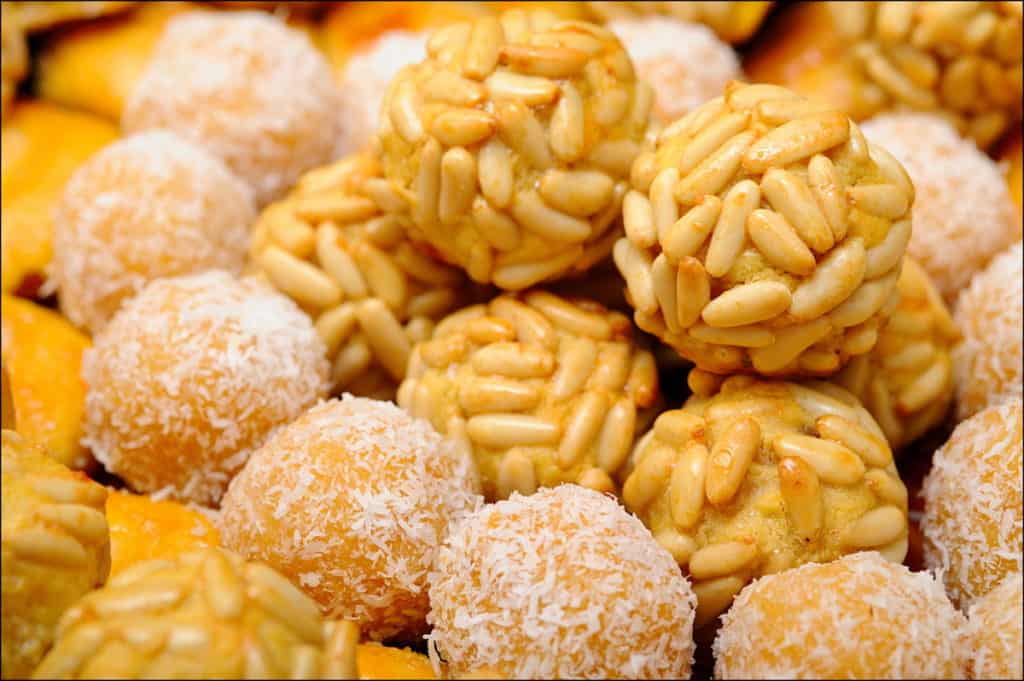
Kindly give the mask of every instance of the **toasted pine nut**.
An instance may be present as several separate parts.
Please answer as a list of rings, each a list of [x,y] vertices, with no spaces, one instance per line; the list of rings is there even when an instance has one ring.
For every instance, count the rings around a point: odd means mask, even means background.
[[[672,519],[677,528],[685,530],[695,526],[700,518],[704,500],[704,488],[708,457],[707,447],[698,442],[690,442],[683,450],[672,471],[669,487],[669,506]]]
[[[705,267],[711,277],[722,277],[730,270],[741,251],[745,242],[747,221],[760,202],[760,189],[757,184],[750,180],[742,180],[732,187],[723,200],[722,208],[716,225],[712,233],[711,239],[705,259]]]
[[[604,415],[609,406],[607,396],[603,393],[591,391],[584,393],[565,425],[564,433],[557,452],[556,461],[558,465],[564,469],[572,466],[584,455],[584,450],[593,440],[597,435],[601,427]]]
[[[467,434],[473,442],[485,447],[507,448],[521,446],[530,446],[553,445],[557,443],[561,434],[561,429],[558,425],[533,416],[507,413],[489,413],[473,416],[467,420]]]
[[[903,510],[894,506],[882,506],[868,511],[857,520],[846,532],[845,541],[847,545],[857,548],[870,548],[887,544],[895,540],[905,533],[907,528],[906,515]]]
[[[636,418],[636,407],[631,399],[623,398],[616,401],[608,412],[598,438],[596,463],[602,469],[610,473],[614,473],[620,469],[628,456],[630,446],[635,438]]]
[[[834,244],[833,233],[806,183],[794,174],[777,168],[771,168],[764,174],[761,184],[762,191],[775,210],[782,215],[795,230],[803,242],[816,252],[823,253],[831,249]]]
[[[581,218],[595,214],[607,205],[612,198],[614,183],[612,179],[605,174],[597,171],[564,171],[551,169],[542,176],[539,186],[540,194],[546,202],[561,212]]]
[[[505,454],[499,466],[497,481],[498,494],[503,498],[507,497],[514,491],[527,495],[534,493],[537,488],[536,478],[532,462],[523,453],[513,450]]]
[[[797,320],[808,320],[819,317],[833,309],[849,297],[863,281],[866,265],[866,257],[863,242],[858,236],[843,242],[819,263],[810,277],[795,289],[789,311]]]
[[[713,504],[726,503],[736,495],[761,444],[761,432],[756,420],[746,417],[735,422],[714,442],[708,464],[706,483],[707,500]]]
[[[813,468],[824,483],[836,485],[848,485],[858,482],[863,476],[866,469],[863,461],[847,448],[839,444],[796,433],[782,433],[774,438],[772,445],[777,455],[781,457],[789,456],[801,458]]]
[[[492,99],[499,100],[521,101],[529,106],[536,106],[552,104],[559,95],[559,85],[554,81],[543,77],[523,75],[508,71],[496,71],[488,76],[484,82],[487,93]]]
[[[538,388],[520,382],[497,377],[480,377],[459,385],[458,398],[460,406],[470,415],[497,412],[516,412],[527,411],[533,408],[539,403],[541,396]]]
[[[477,79],[483,79],[495,69],[504,37],[501,24],[496,17],[485,17],[473,22],[463,62],[463,71],[467,76]]]
[[[701,314],[704,321],[710,325],[721,328],[738,327],[770,319],[780,314],[790,307],[792,297],[788,288],[782,283],[771,281],[759,281],[754,283],[739,285],[727,290],[706,305]]]
[[[552,78],[568,78],[576,75],[588,61],[588,55],[584,52],[569,47],[548,47],[519,44],[507,44],[500,47],[500,62],[521,73]]]
[[[475,157],[462,147],[454,147],[445,152],[442,157],[441,168],[441,184],[439,198],[439,217],[442,224],[450,225],[469,213],[477,188],[477,171]]]
[[[884,467],[892,463],[892,454],[887,443],[882,439],[864,429],[855,422],[840,416],[830,414],[819,417],[816,421],[816,427],[819,433],[823,438],[843,445],[860,456],[867,465],[878,467]]]
[[[837,111],[833,111],[811,115],[791,121],[771,130],[750,146],[743,156],[743,167],[750,173],[763,173],[773,167],[782,167],[841,145],[849,139],[850,131],[850,122],[846,115]]]
[[[712,579],[732,574],[748,566],[758,558],[758,547],[754,544],[743,542],[722,542],[703,547],[692,555],[688,566],[691,575],[698,580]]]
[[[481,374],[491,374],[513,378],[529,378],[550,376],[554,369],[554,356],[541,348],[514,343],[495,343],[481,348],[473,354],[472,363],[474,370]]]
[[[692,257],[686,257],[679,262],[676,280],[676,314],[680,327],[689,328],[699,319],[701,312],[710,299],[710,282],[706,272],[700,261]]]
[[[752,212],[747,222],[748,231],[752,241],[768,262],[774,266],[797,275],[804,276],[811,274],[816,266],[813,254],[788,223],[780,214],[764,209],[757,209]]]
[[[705,425],[704,421],[699,417],[681,410],[666,411],[658,417],[654,425],[654,433],[658,439],[670,445],[681,446],[692,439],[702,437]]]
[[[641,248],[649,248],[657,243],[658,235],[655,229],[652,204],[645,195],[637,191],[631,190],[625,196],[623,202],[623,221],[627,238],[637,246]]]
[[[692,208],[670,228],[666,237],[663,241],[663,250],[672,262],[676,262],[685,257],[695,255],[703,244],[714,227],[720,213],[722,202],[718,197],[709,194],[696,206]]]
[[[683,205],[692,205],[722,190],[727,183],[736,173],[740,166],[742,158],[754,142],[755,136],[750,131],[738,134],[725,143],[712,155],[700,162],[695,169],[682,177],[675,190],[675,196]]]

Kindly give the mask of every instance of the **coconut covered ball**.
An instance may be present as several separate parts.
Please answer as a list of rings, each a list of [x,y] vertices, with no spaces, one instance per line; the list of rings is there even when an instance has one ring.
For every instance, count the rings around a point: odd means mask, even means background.
[[[826,564],[812,564],[761,578],[743,590],[724,617],[714,645],[716,679],[855,679],[964,678],[966,657],[961,637],[965,621],[943,592],[941,584],[926,572],[912,572],[904,566],[888,562],[876,552],[862,552]]]
[[[921,487],[926,509],[921,524],[924,541],[924,562],[930,569],[942,570],[946,587],[951,597],[963,609],[975,599],[985,595],[1001,582],[1005,576],[1022,571],[1022,448],[1022,401],[1016,398],[995,406],[990,406],[958,425],[949,440],[934,454],[932,468]]]
[[[780,86],[731,82],[724,93],[669,125],[658,137],[655,148],[638,156],[632,168],[632,188],[623,201],[625,236],[614,245],[614,260],[625,280],[636,323],[702,369],[721,374],[742,373],[829,376],[855,356],[872,350],[879,330],[896,303],[896,283],[901,259],[911,232],[910,207],[915,191],[900,164],[881,148],[867,144],[856,125],[842,112],[824,108]]]
[[[969,663],[969,676],[974,679],[1011,679],[1024,678],[1024,587],[1021,572],[1006,578],[994,589],[985,596],[975,601],[970,608],[966,647],[971,651]]]
[[[72,175],[57,206],[54,223],[54,259],[50,273],[59,293],[60,309],[73,323],[94,333],[99,332],[126,299],[138,293],[148,282],[161,277],[183,275],[214,268],[239,273],[245,260],[249,226],[256,215],[250,189],[217,158],[174,133],[156,129],[118,140],[95,154]]]
[[[878,116],[862,124],[862,131],[871,143],[882,146],[902,163],[914,183],[913,230],[907,251],[928,273],[947,302],[952,302],[974,274],[984,268],[991,258],[1021,238],[1021,219],[1013,203],[1000,167],[969,140],[962,138],[951,124],[937,114],[893,113]]]
[[[12,431],[4,430],[2,434],[2,611],[2,677],[8,679],[28,677],[51,645],[62,613],[86,593],[102,585],[108,576],[111,560],[109,531],[104,509],[108,491],[79,472],[73,472],[50,457],[46,451]]]
[[[742,77],[739,60],[734,50],[705,25],[652,15],[638,18],[619,18],[608,23],[606,27],[616,34],[633,60],[639,77],[652,85],[655,94],[652,112],[654,117],[661,122],[667,124],[719,95],[730,81]]]
[[[167,128],[203,147],[216,156],[249,185],[259,206],[285,192],[304,171],[335,158],[340,127],[341,97],[328,64],[305,35],[266,13],[256,12],[219,13],[190,12],[170,19],[147,67],[126,102],[121,124],[129,133],[152,128]]]
[[[894,563],[903,561],[908,549],[907,492],[894,465],[891,451],[878,425],[850,393],[832,384],[817,382],[798,383],[756,380],[746,375],[722,379],[695,368],[687,379],[695,394],[680,409],[663,412],[635,448],[622,495],[626,508],[638,516],[691,577],[698,597],[697,626],[705,626],[728,607],[734,595],[754,578],[811,562],[825,562],[856,551],[877,550]]]
[[[347,396],[320,404],[277,432],[252,458],[231,485],[223,500],[220,522],[223,544],[249,557],[267,562],[305,590],[331,619],[341,617],[359,622],[368,637],[379,640],[402,636],[410,638],[426,633],[425,619],[428,608],[427,574],[450,525],[480,504],[474,465],[467,452],[391,403]]]
[[[879,424],[892,447],[896,449],[904,447],[944,421],[949,414],[954,394],[954,376],[951,352],[961,335],[939,293],[924,270],[911,257],[905,257],[898,279],[899,303],[887,324],[882,328],[875,348],[867,354],[854,357],[834,380],[857,396]]]
[[[273,569],[218,548],[205,548],[183,553],[172,558],[143,561],[113,578],[104,587],[86,595],[63,615],[56,643],[32,677],[40,679],[106,679],[192,678],[196,679],[349,678],[355,655],[353,625],[326,626],[313,601]]]
[[[953,359],[957,383],[957,414],[960,419],[967,418],[987,406],[1014,398],[1021,399],[1024,379],[1021,330],[1024,325],[1024,280],[1022,245],[1019,241],[994,259],[987,268],[975,276],[968,287],[961,292],[955,308],[954,319],[963,336],[963,341],[954,350]]]
[[[570,483],[525,496],[513,494],[509,499],[487,506],[461,523],[441,549],[430,582],[430,646],[447,661],[454,675],[486,667],[507,678],[689,678],[694,650],[692,635],[695,598],[687,580],[680,573],[672,557],[654,541],[648,531],[609,496]]]
[[[628,54],[610,31],[590,23],[560,19],[548,10],[515,11],[452,24],[433,32],[427,43],[427,59],[402,70],[391,84],[380,120],[378,147],[387,179],[411,198],[412,236],[433,246],[443,259],[463,267],[473,280],[513,291],[589,268],[608,255],[616,236],[621,202],[632,161],[639,154],[648,128],[653,90],[637,79]]]
[[[357,153],[364,150],[370,143],[377,130],[382,105],[389,83],[404,66],[422,61],[425,57],[427,34],[404,30],[392,30],[383,33],[348,59],[341,74],[339,86],[343,96],[341,132],[339,152],[345,155]]]
[[[283,295],[253,278],[237,279],[222,271],[214,270],[197,275],[155,280],[128,302],[95,339],[83,358],[82,378],[88,386],[84,438],[98,460],[137,492],[161,494],[206,505],[217,503],[230,480],[274,428],[291,421],[326,393],[328,373],[325,349],[308,317]]]

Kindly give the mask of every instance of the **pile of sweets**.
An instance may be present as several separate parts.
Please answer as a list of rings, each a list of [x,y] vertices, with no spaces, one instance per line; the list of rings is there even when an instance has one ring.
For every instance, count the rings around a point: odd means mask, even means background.
[[[1024,672],[1022,407],[1024,306],[1021,240],[1022,3],[518,2],[4,2],[2,8],[2,678],[435,678],[1020,678]]]

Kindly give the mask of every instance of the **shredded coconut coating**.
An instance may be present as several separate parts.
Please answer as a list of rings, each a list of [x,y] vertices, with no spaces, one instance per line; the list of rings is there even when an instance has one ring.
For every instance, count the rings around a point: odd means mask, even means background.
[[[921,524],[924,541],[924,562],[929,568],[942,570],[946,587],[954,601],[963,609],[996,586],[1005,576],[1022,570],[1022,439],[1022,401],[1018,398],[986,409],[958,425],[948,442],[934,454],[931,471],[924,481],[921,493],[925,502],[925,511]]]
[[[1015,679],[1024,678],[1024,605],[1024,583],[1021,572],[1008,577],[987,595],[976,602],[970,609],[969,618],[967,648],[971,653],[969,673],[972,679]]]
[[[660,548],[643,525],[608,496],[568,483],[527,496],[515,493],[508,499],[486,507],[460,524],[440,551],[430,583],[430,643],[457,674],[485,667],[511,678],[689,678],[694,650],[692,634],[696,596],[668,553]]]
[[[190,274],[209,269],[222,269],[238,274],[244,265],[249,227],[256,215],[251,192],[221,161],[203,149],[170,132],[158,130],[137,134],[110,144],[77,169],[68,182],[55,212],[54,257],[50,275],[58,290],[62,312],[77,325],[97,334],[125,300],[138,293],[148,282],[161,277]]]
[[[634,63],[639,77],[652,85],[655,93],[654,103],[652,111],[655,118],[666,124],[685,114],[724,91],[729,81],[742,78],[741,66],[735,51],[706,26],[654,15],[646,17],[615,19],[606,26],[619,37]]]
[[[913,230],[907,253],[918,261],[929,274],[947,302],[952,302],[974,273],[984,268],[991,258],[1021,237],[1021,222],[998,165],[968,140],[961,137],[953,126],[939,115],[920,113],[897,113],[878,116],[862,124],[862,131],[870,142],[882,146],[901,162],[914,183]]]
[[[354,154],[366,148],[377,129],[381,108],[389,83],[403,67],[423,60],[426,56],[426,33],[394,30],[384,32],[368,45],[350,58],[340,79],[340,88],[343,98],[341,110],[341,137],[339,141],[340,155]]]
[[[994,258],[987,268],[975,276],[968,287],[961,292],[954,313],[954,319],[963,335],[963,341],[954,350],[953,359],[957,382],[957,410],[959,419],[967,418],[987,406],[1022,396],[1024,377],[1021,330],[1024,325],[1024,281],[1022,245],[1019,241],[1004,253]]]
[[[861,552],[824,564],[809,564],[757,580],[742,591],[725,617],[714,643],[715,679],[819,679],[823,678],[892,679],[964,678],[965,665],[962,635],[965,619],[948,600],[939,582],[927,572],[912,572],[904,566],[888,562],[876,552]]]
[[[250,185],[258,204],[263,205],[284,193],[304,171],[335,158],[340,126],[341,97],[328,64],[305,35],[262,12],[215,13],[192,12],[177,16],[169,22],[147,68],[126,102],[121,125],[130,132],[157,127],[166,127],[207,148]]]
[[[236,279],[224,271],[212,270],[201,274],[153,281],[123,306],[83,356],[82,378],[89,387],[86,398],[85,443],[109,471],[122,477],[133,490],[209,505],[217,503],[231,478],[274,428],[291,421],[327,392],[328,368],[325,349],[308,317],[290,300],[254,278]]]
[[[358,620],[366,637],[376,640],[424,634],[428,606],[427,575],[450,525],[479,506],[478,483],[471,458],[452,441],[437,434],[425,421],[415,419],[391,403],[346,395],[320,404],[277,433],[253,457],[231,485],[223,501],[220,524],[224,545],[275,567],[308,593],[329,617]]]

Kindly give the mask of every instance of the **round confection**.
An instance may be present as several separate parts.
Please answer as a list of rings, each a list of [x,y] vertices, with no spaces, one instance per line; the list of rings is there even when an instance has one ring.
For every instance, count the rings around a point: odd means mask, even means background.
[[[168,128],[219,156],[233,172],[249,184],[258,204],[263,205],[285,192],[304,171],[335,158],[340,126],[341,97],[329,66],[305,35],[266,13],[256,12],[221,13],[191,12],[170,19],[149,63],[126,102],[121,125],[130,132],[153,128]]]
[[[367,45],[362,47],[347,60],[340,76],[340,89],[343,94],[341,134],[339,142],[339,152],[346,155],[358,153],[367,148],[377,130],[383,101],[389,84],[403,67],[422,61],[426,56],[426,33],[403,30],[393,30],[384,32]]]
[[[739,60],[734,50],[720,39],[706,26],[658,16],[617,19],[608,23],[606,27],[615,33],[633,59],[638,77],[652,85],[655,94],[652,114],[659,122],[667,124],[719,95],[730,81],[742,77]]]
[[[956,347],[953,356],[957,385],[957,412],[960,419],[967,418],[989,405],[1013,398],[1021,399],[1024,379],[1021,330],[1024,325],[1024,273],[1022,269],[1022,245],[1020,241],[993,259],[987,268],[975,276],[968,287],[961,292],[954,311],[954,319],[963,336],[963,342]]]
[[[267,562],[304,589],[330,618],[340,617],[359,622],[367,636],[377,641],[400,636],[409,640],[426,632],[427,574],[450,525],[480,504],[475,470],[467,453],[421,420],[415,419],[391,403],[347,396],[318,405],[276,433],[253,457],[232,483],[222,502],[220,526],[224,544],[248,557]]]
[[[308,317],[283,295],[253,278],[237,279],[222,271],[213,270],[197,275],[156,280],[127,302],[84,354],[82,376],[87,386],[84,440],[107,470],[121,477],[134,491],[164,495],[201,504],[216,504],[229,481],[273,429],[294,419],[326,392],[328,367],[323,344]]]
[[[904,447],[944,421],[949,413],[954,394],[954,376],[951,351],[960,338],[960,333],[936,288],[922,268],[909,256],[904,259],[898,282],[900,301],[880,333],[878,342],[871,352],[853,358],[834,380],[857,396],[879,424],[891,446],[896,449]]]
[[[104,512],[106,489],[51,459],[43,449],[27,441],[13,431],[3,430],[2,435],[2,630],[2,674],[5,679],[28,677],[52,644],[61,614],[87,592],[103,584],[110,568],[110,548],[108,527]]]
[[[249,227],[256,215],[249,187],[228,170],[222,162],[199,147],[170,132],[158,130],[140,133],[114,142],[91,157],[71,177],[56,208],[54,222],[54,258],[50,274],[58,290],[61,310],[71,321],[95,334],[100,331],[122,304],[154,279],[218,269],[239,273],[245,261]]]
[[[250,248],[252,267],[311,315],[332,363],[331,382],[334,393],[345,392],[391,400],[404,375],[413,344],[429,337],[437,320],[468,301],[467,279],[462,271],[438,261],[406,237],[409,222],[404,201],[381,176],[379,163],[366,152],[306,173],[287,197],[265,208],[255,225]]]
[[[963,678],[966,671],[961,635],[966,623],[932,575],[891,563],[875,552],[861,552],[824,564],[812,564],[761,578],[743,590],[724,617],[713,646],[716,679],[810,679],[833,678],[864,679]]]
[[[907,494],[880,428],[852,395],[835,385],[809,381],[803,384],[757,380],[748,376],[720,377],[693,369],[688,381],[695,393],[680,409],[663,412],[634,450],[631,471],[621,493],[627,509],[639,517],[692,578],[698,598],[697,625],[703,626],[728,607],[734,595],[754,577],[777,572],[808,562],[825,562],[851,552],[874,549],[895,563],[904,560],[908,547]]]
[[[903,164],[914,184],[913,233],[906,252],[916,259],[930,276],[947,302],[952,302],[976,272],[984,268],[991,258],[1021,237],[1021,223],[999,166],[969,140],[962,138],[946,120],[934,114],[901,113],[880,115],[864,123],[861,130],[872,143],[884,147]]]
[[[568,483],[527,496],[514,494],[507,500],[488,505],[458,525],[440,551],[430,583],[430,645],[457,675],[487,666],[505,678],[689,678],[694,650],[692,634],[695,598],[688,582],[680,573],[671,556],[655,543],[647,529],[609,496]]]
[[[900,261],[911,233],[910,210],[914,190],[903,168],[883,149],[869,145],[846,114],[824,108],[776,85],[746,85],[733,81],[724,93],[673,123],[659,135],[655,149],[641,154],[632,167],[632,188],[623,202],[625,236],[614,245],[614,260],[625,279],[637,326],[655,335],[702,369],[722,374],[752,372],[767,375],[832,375],[852,357],[869,351],[875,345],[879,328],[897,301],[896,286]]]
[[[1022,439],[1022,401],[1016,398],[995,406],[990,406],[958,425],[947,443],[934,453],[931,470],[921,487],[926,509],[921,524],[924,541],[924,561],[930,569],[942,570],[947,590],[954,601],[964,609],[975,599],[985,595],[1002,581],[1004,576],[1022,571]]]
[[[427,59],[402,70],[390,86],[381,117],[377,143],[387,179],[411,199],[412,236],[435,247],[443,259],[463,267],[473,280],[516,291],[591,266],[608,255],[618,232],[620,205],[631,164],[643,145],[653,96],[650,86],[637,80],[630,58],[612,32],[587,22],[564,20],[547,11],[518,11],[452,24],[433,33],[427,43]]]
[[[531,495],[537,488],[572,482],[601,491],[616,492],[614,477],[623,467],[635,439],[651,421],[659,402],[658,377],[653,355],[645,348],[626,316],[586,299],[564,299],[546,291],[534,290],[500,296],[489,303],[467,307],[439,322],[431,340],[416,345],[410,358],[408,376],[399,389],[397,403],[416,416],[427,419],[437,430],[461,441],[475,456],[487,500],[505,498],[513,491]]]
[[[174,558],[145,561],[111,579],[107,585],[85,596],[63,615],[55,645],[43,660],[33,678],[47,679],[160,678],[233,679],[287,678],[344,678],[338,647],[349,648],[349,657],[355,657],[355,644],[340,639],[352,638],[349,626],[327,629],[314,602],[281,575],[262,563],[249,562],[223,549],[207,548],[184,553]]]
[[[966,646],[971,652],[969,663],[969,676],[974,679],[1009,679],[1024,678],[1024,631],[1022,625],[1024,621],[1024,581],[1020,572],[1006,578],[995,588],[972,605],[969,612],[968,638]]]
[[[1022,11],[1020,2],[961,3],[925,2],[828,3],[839,43],[845,47],[846,58],[854,68],[853,85],[859,99],[872,102],[874,109],[903,109],[937,112],[951,120],[963,134],[974,139],[982,149],[989,146],[1022,117]]]
[[[607,21],[639,16],[658,15],[670,17],[678,21],[690,23],[697,22],[705,24],[714,30],[723,41],[734,43],[743,42],[755,32],[770,8],[771,2],[691,2],[669,1],[641,2],[619,2],[603,0],[599,2],[587,2],[583,3],[590,12],[598,18]]]

